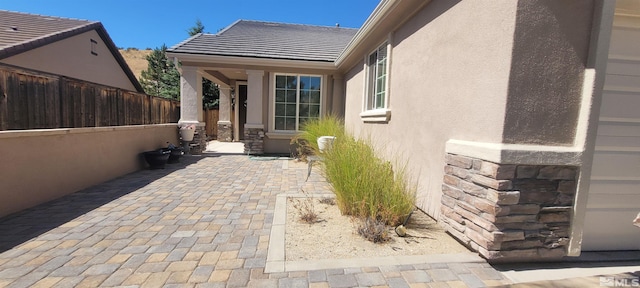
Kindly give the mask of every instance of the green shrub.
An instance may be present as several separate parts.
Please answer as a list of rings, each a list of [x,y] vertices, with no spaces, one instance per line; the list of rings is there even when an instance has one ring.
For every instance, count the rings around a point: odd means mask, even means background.
[[[324,161],[323,169],[326,179],[332,186],[338,206],[343,214],[366,218],[375,219],[389,225],[398,225],[415,207],[415,185],[411,185],[404,165],[394,170],[391,163],[379,158],[370,141],[357,139],[345,131],[344,126],[338,118],[330,116],[319,120],[308,121],[303,128],[304,132],[299,136],[310,144],[309,145],[313,151],[318,151],[316,139],[321,136],[336,136],[331,149],[322,154]]]

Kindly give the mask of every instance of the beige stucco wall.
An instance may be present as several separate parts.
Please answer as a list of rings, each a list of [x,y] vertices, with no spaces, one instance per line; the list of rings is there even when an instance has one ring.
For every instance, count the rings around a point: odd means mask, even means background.
[[[40,130],[6,131],[0,132],[0,157],[4,164],[0,168],[0,217],[7,215],[97,184],[144,168],[146,164],[140,153],[166,146],[166,142],[178,143],[176,124],[153,125]]]
[[[409,166],[419,182],[418,205],[436,218],[439,213],[446,141],[452,139],[482,143],[500,143],[554,145],[570,145],[574,144],[581,101],[584,69],[588,55],[593,9],[592,1],[440,1],[434,0],[394,31],[375,31],[371,36],[382,42],[389,38],[392,47],[389,80],[389,105],[391,116],[389,123],[364,123],[359,115],[363,108],[364,78],[363,60],[350,69],[346,76],[346,124],[356,135],[371,136],[378,145],[409,160]]]
[[[515,38],[512,56],[512,64],[509,82],[509,90],[504,135],[504,143],[510,143],[572,145],[575,138],[580,106],[584,72],[587,62],[593,13],[593,2],[584,0],[569,0],[563,1],[542,0],[538,1],[518,1],[518,13],[516,17]]]
[[[128,78],[103,41],[95,30],[92,30],[87,32],[64,39],[8,58],[0,60],[0,62],[13,65],[41,71],[61,75],[133,91],[137,91],[135,87]],[[97,55],[91,54],[91,38],[97,42],[96,49]]]
[[[375,142],[409,160],[409,169],[419,181],[418,205],[432,215],[437,216],[439,211],[445,152],[445,142],[450,139],[457,139],[501,143],[510,68],[510,61],[515,23],[516,3],[509,1],[433,1],[391,35],[392,52],[389,91],[391,119],[388,123],[378,124],[363,123],[359,116],[363,106],[364,82],[363,60],[346,74],[346,126],[357,135],[371,135]],[[383,32],[380,36],[380,44],[388,35]]]

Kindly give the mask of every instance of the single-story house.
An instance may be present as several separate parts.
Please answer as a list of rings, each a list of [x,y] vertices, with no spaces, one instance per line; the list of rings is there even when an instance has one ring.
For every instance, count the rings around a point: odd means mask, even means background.
[[[122,89],[144,93],[144,90],[127,64],[102,24],[98,22],[0,10],[0,63],[6,64],[64,76]]]
[[[346,127],[356,135],[369,135],[389,151],[399,151],[409,159],[409,169],[419,181],[418,206],[439,221],[453,236],[492,262],[552,260],[596,250],[640,250],[640,231],[631,224],[640,207],[640,12],[639,2],[631,0],[504,1],[382,0],[360,29],[262,22],[241,20],[215,34],[198,34],[169,49],[168,55],[181,61],[181,123],[203,125],[200,103],[202,76],[220,85],[220,130],[224,140],[244,140],[247,153],[288,152],[289,142],[304,119],[332,113],[344,116]],[[231,115],[231,106],[243,103],[246,96],[246,111]],[[236,127],[232,127],[230,117],[236,117]]]

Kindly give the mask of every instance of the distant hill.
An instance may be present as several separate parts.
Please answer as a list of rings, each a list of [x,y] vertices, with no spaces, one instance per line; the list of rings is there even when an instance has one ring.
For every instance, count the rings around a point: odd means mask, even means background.
[[[146,56],[150,54],[153,50],[139,50],[128,48],[130,49],[121,49],[119,50],[128,65],[138,80],[141,76],[141,72],[147,69],[148,65],[148,61],[146,60]]]

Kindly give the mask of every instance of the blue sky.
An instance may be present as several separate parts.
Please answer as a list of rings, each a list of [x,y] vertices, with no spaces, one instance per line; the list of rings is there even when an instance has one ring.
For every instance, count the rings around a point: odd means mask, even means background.
[[[325,0],[321,1],[299,0],[233,0],[229,1],[211,0],[172,1],[162,0],[151,1],[131,0],[100,0],[96,1],[78,0],[0,0],[0,9],[37,14],[89,20],[102,22],[116,45],[124,48],[133,47],[141,49],[158,47],[164,44],[170,47],[188,38],[187,30],[195,24],[196,19],[200,19],[205,27],[205,32],[214,33],[239,19],[293,23],[314,25],[333,26],[338,23],[343,27],[359,28],[378,4],[380,0]]]

